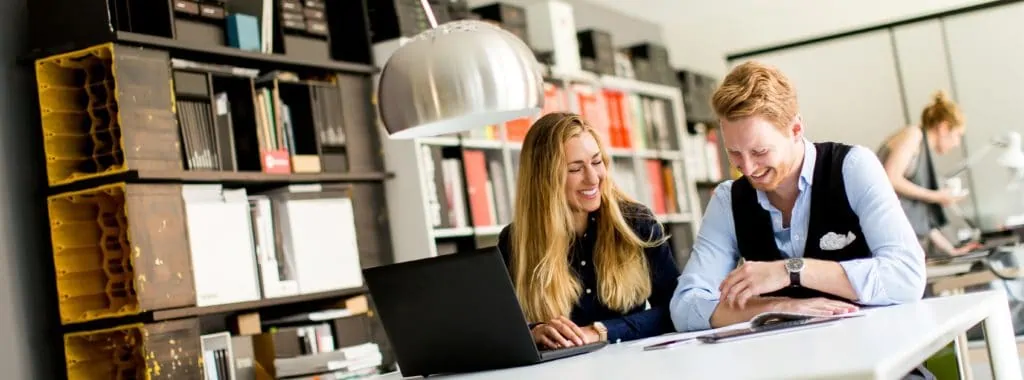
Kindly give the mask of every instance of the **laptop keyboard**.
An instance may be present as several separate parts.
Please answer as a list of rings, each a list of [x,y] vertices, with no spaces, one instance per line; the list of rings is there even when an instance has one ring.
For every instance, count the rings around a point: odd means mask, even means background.
[[[608,344],[605,342],[596,342],[585,345],[554,349],[542,349],[540,352],[542,360],[550,360],[572,356],[590,352],[601,348]]]

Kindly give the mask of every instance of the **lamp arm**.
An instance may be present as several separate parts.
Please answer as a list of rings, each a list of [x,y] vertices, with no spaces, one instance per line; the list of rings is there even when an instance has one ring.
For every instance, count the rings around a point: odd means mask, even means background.
[[[1001,145],[999,141],[994,141],[985,145],[982,150],[974,154],[970,155],[962,161],[959,168],[945,175],[946,178],[957,176],[971,167],[981,159],[988,155],[994,147]]]
[[[428,0],[420,0],[420,3],[424,11],[430,25],[432,29],[437,27],[437,22],[434,14]]]

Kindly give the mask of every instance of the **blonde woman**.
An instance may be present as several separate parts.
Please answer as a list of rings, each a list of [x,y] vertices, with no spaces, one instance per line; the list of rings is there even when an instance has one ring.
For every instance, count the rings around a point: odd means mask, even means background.
[[[530,324],[535,341],[542,347],[562,348],[604,341],[613,343],[649,337],[673,331],[668,305],[680,274],[662,227],[648,208],[632,200],[615,186],[608,175],[608,156],[591,126],[577,115],[568,113],[552,113],[541,118],[531,126],[522,146],[513,222],[500,233],[498,246],[508,266],[519,301]]]
[[[924,108],[921,115],[921,125],[908,126],[887,139],[879,150],[878,155],[909,219],[926,252],[959,255],[967,253],[981,245],[973,242],[956,248],[938,229],[948,224],[943,208],[963,199],[964,194],[956,194],[941,188],[934,167],[933,156],[945,154],[960,146],[964,130],[964,120],[961,110],[943,91],[935,92],[931,103]]]

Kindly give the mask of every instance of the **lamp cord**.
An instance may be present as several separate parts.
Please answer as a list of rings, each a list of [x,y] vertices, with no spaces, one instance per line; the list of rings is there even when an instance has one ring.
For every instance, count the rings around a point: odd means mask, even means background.
[[[421,5],[425,13],[429,23],[432,29],[437,27],[437,22],[434,14],[428,0],[420,0]]]

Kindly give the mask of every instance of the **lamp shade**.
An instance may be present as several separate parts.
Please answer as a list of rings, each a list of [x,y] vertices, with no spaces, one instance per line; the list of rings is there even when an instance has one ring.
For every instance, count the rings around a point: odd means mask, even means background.
[[[488,23],[475,20],[462,20],[447,23],[423,32],[412,38],[392,54],[385,64],[380,75],[377,98],[379,115],[391,138],[401,139],[434,136],[479,128],[539,113],[543,100],[543,80],[539,64],[529,47],[513,34]]]
[[[1008,132],[1006,136],[1005,145],[997,159],[997,163],[1001,166],[1019,170],[1024,170],[1024,153],[1021,149],[1021,134],[1014,132]]]

